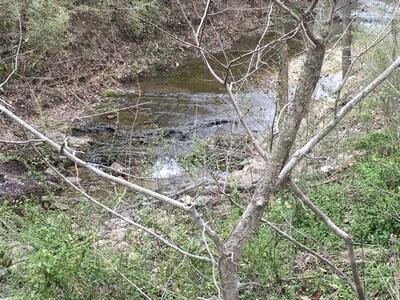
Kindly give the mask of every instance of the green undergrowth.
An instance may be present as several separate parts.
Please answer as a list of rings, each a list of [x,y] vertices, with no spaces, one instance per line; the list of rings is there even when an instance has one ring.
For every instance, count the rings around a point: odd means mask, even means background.
[[[138,287],[153,299],[194,299],[200,295],[206,296],[213,293],[215,288],[211,279],[211,269],[208,263],[193,261],[183,257],[161,243],[136,230],[130,231],[127,236],[130,242],[129,249],[120,252],[116,248],[102,247],[97,243],[101,238],[102,232],[98,231],[98,226],[87,219],[80,219],[85,215],[93,214],[93,208],[81,204],[67,214],[63,211],[55,209],[45,211],[32,201],[19,206],[1,207],[0,212],[1,227],[0,262],[0,296],[15,299],[144,299]],[[144,208],[137,211],[144,224],[155,229],[157,233],[166,237],[187,251],[207,256],[207,252],[201,244],[201,232],[194,229],[189,219],[172,218],[165,211],[157,214]],[[184,238],[189,230],[193,230],[194,234],[191,238]],[[201,291],[196,286],[202,286]]]
[[[100,246],[97,242],[102,239],[101,223],[108,218],[106,214],[97,214],[95,218],[87,218],[98,210],[81,199],[71,206],[69,211],[63,211],[51,205],[44,209],[33,201],[13,207],[3,206],[0,210],[0,235],[2,239],[0,250],[0,295],[14,299],[144,299],[137,287],[154,299],[193,299],[218,295],[212,279],[212,269],[209,264],[186,258],[135,228],[126,237],[129,247],[122,252],[113,247]],[[340,227],[353,237],[361,275],[368,299],[396,299],[400,296],[396,280],[399,268],[400,205],[399,138],[395,131],[383,130],[364,134],[346,145],[347,150],[364,150],[365,154],[347,169],[315,180],[298,182],[310,199]],[[350,288],[327,266],[281,237],[263,223],[247,245],[239,267],[242,283],[254,283],[241,292],[241,299],[295,299],[320,295],[321,299],[355,299]],[[328,258],[351,277],[351,271],[344,242],[335,236],[307,209],[296,198],[289,190],[282,190],[276,195],[268,213],[265,217],[303,244]],[[143,204],[135,211],[141,223],[151,228],[186,251],[200,255],[208,256],[202,233],[192,222],[189,217],[166,207],[155,207]],[[198,209],[204,218],[225,238],[241,212],[239,208],[228,207],[227,213],[221,215],[219,210],[205,207]],[[231,190],[235,201],[244,201],[238,191]],[[215,252],[212,242],[206,238],[209,251]]]
[[[363,156],[359,157],[354,164],[347,169],[313,180],[299,183],[305,193],[334,223],[351,235],[354,241],[361,274],[368,299],[398,299],[400,295],[397,276],[400,265],[400,144],[400,138],[396,130],[387,129],[364,134],[352,141],[347,151],[365,151]],[[347,284],[337,278],[329,267],[287,241],[263,225],[246,248],[242,270],[245,280],[261,283],[262,288],[254,287],[261,299],[297,299],[300,295],[311,297],[316,292],[324,299],[355,299]],[[303,244],[330,259],[351,277],[351,271],[344,242],[337,237],[316,217],[287,189],[277,195],[268,214],[268,219]],[[245,293],[243,299],[255,295],[254,291]]]
[[[130,229],[125,239],[129,246],[121,251],[119,241],[111,246],[99,243],[108,232],[103,225],[111,216],[73,195],[67,194],[69,210],[61,210],[52,201],[44,206],[35,200],[11,207],[4,204],[0,209],[0,296],[15,299],[144,299],[138,287],[152,299],[184,299],[209,298],[218,294],[212,277],[218,282],[218,272],[207,263],[185,258],[159,241],[136,229]],[[359,268],[368,299],[398,299],[400,295],[398,284],[398,271],[400,267],[400,138],[398,129],[391,120],[386,127],[375,130],[362,130],[335,146],[335,151],[358,154],[350,166],[311,180],[300,180],[298,184],[311,200],[342,229],[353,237]],[[278,235],[263,223],[246,247],[239,265],[241,283],[249,283],[249,287],[241,291],[241,299],[297,299],[319,295],[320,299],[355,299],[349,287],[335,275],[331,268]],[[334,262],[339,269],[351,276],[345,243],[334,235],[287,189],[282,189],[275,196],[265,217],[295,239]],[[150,202],[137,203],[132,201],[139,222],[188,252],[208,257],[208,252],[216,254],[216,249],[187,215],[168,207]],[[224,201],[221,205],[200,207],[199,211],[208,224],[225,239],[241,213],[240,209]],[[103,187],[108,191],[100,196],[101,201],[111,207],[117,207],[122,199],[129,202],[132,195],[124,193],[124,189]],[[194,155],[184,158],[186,170],[209,162],[204,160],[205,150],[202,145],[198,145]],[[242,205],[248,200],[234,184],[228,194],[232,200]],[[366,113],[374,113],[379,103],[373,94],[361,109]],[[358,119],[358,126],[365,126],[369,122]],[[359,118],[359,110],[354,118]]]
[[[120,251],[118,242],[111,247],[99,243],[107,232],[104,228],[104,221],[111,217],[77,197],[76,202],[70,202],[68,211],[61,210],[50,203],[45,209],[34,201],[11,207],[4,205],[0,210],[0,281],[0,295],[14,299],[143,299],[138,287],[153,299],[195,299],[199,297],[209,298],[218,294],[214,284],[212,267],[207,263],[185,258],[159,241],[136,229],[130,229],[125,239],[129,247]],[[360,271],[368,299],[398,299],[400,294],[396,280],[400,264],[400,200],[400,164],[399,137],[396,130],[387,129],[363,134],[342,145],[348,151],[364,151],[350,167],[309,181],[300,181],[299,185],[311,200],[342,229],[353,237]],[[334,274],[330,267],[292,244],[273,231],[266,225],[262,224],[247,246],[239,266],[241,282],[251,284],[241,292],[241,299],[296,299],[320,294],[320,299],[355,299],[350,288]],[[351,276],[345,244],[324,226],[321,221],[299,202],[290,190],[284,189],[277,193],[265,218],[308,247],[318,252],[335,263],[340,270]],[[188,216],[163,205],[157,206],[144,203],[134,210],[141,223],[190,253],[208,257],[208,250],[215,254],[215,248]],[[200,207],[199,211],[208,224],[225,238],[241,213],[241,209],[225,204],[217,207]],[[246,204],[241,192],[232,187],[230,195],[236,203]],[[121,200],[117,199],[102,200],[110,206],[115,206]],[[214,276],[218,282],[218,272]]]

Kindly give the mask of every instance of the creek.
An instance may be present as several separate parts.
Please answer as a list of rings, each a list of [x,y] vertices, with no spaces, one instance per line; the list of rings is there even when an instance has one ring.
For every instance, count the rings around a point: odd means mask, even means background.
[[[127,95],[132,89],[141,91],[141,95],[128,95],[122,97],[106,98],[96,106],[95,111],[108,112],[84,119],[73,127],[73,135],[90,136],[91,145],[87,150],[85,159],[92,163],[109,165],[117,161],[127,166],[141,165],[145,159],[155,166],[164,165],[171,170],[171,174],[180,173],[176,160],[193,150],[199,141],[203,141],[212,136],[224,136],[242,133],[241,126],[224,89],[213,80],[201,59],[191,59],[182,66],[160,73],[156,77],[144,79],[138,85],[126,87]],[[238,94],[238,101],[252,130],[256,133],[265,131],[273,119],[276,97],[274,91],[265,86],[271,86],[274,56],[271,56],[269,68],[261,69],[257,78],[264,78],[262,84],[257,80],[247,83]],[[354,14],[357,18],[359,26],[378,27],[383,19],[382,14],[388,11],[387,1],[359,1],[354,8]],[[341,79],[341,73],[323,75],[318,85],[314,97],[318,100],[324,99],[335,90]],[[255,34],[243,38],[236,42],[236,50],[224,53],[231,57],[252,49],[259,39]],[[289,45],[292,56],[300,51],[297,44]],[[245,71],[239,66],[234,72],[237,76]],[[223,54],[216,54],[217,59],[224,59]]]
[[[194,149],[199,141],[203,141],[212,136],[224,136],[242,133],[242,129],[226,92],[213,80],[201,59],[194,58],[175,69],[160,73],[156,77],[144,79],[139,85],[125,87],[127,94],[122,97],[106,98],[96,106],[95,111],[109,111],[109,113],[101,114],[86,118],[74,125],[73,135],[88,135],[93,143],[87,151],[86,158],[89,162],[108,165],[116,161],[126,165],[134,165],[141,164],[143,160],[151,159],[155,165],[160,165],[160,160],[171,161],[173,165],[176,160]],[[239,103],[249,125],[254,132],[261,132],[266,130],[273,117],[275,104],[274,100],[275,96],[273,91],[259,88],[255,83],[249,83],[238,94]],[[256,44],[256,37],[246,37],[239,41],[240,51],[250,50],[250,45]],[[129,95],[128,90],[141,90],[141,96]],[[235,73],[243,72],[243,68],[235,68]],[[227,52],[226,55],[236,55],[237,53]],[[270,72],[265,69],[260,72]],[[222,54],[216,55],[221,58]]]

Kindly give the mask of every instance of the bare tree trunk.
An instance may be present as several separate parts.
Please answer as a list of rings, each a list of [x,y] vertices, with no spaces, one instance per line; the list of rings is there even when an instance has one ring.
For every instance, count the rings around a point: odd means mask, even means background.
[[[394,17],[391,22],[392,38],[393,42],[392,55],[392,62],[396,60],[398,56],[398,36],[397,21]]]
[[[278,97],[279,111],[288,103],[288,81],[289,77],[288,50],[287,40],[285,39],[280,46],[279,53],[279,63],[278,86]],[[281,31],[283,35],[287,32],[284,20],[280,20],[278,31]]]
[[[352,42],[351,31],[351,0],[346,0],[342,9],[342,28],[344,35],[343,34],[342,49],[342,78],[345,78],[351,64],[351,46]]]
[[[238,265],[244,249],[252,235],[258,227],[261,219],[268,204],[272,201],[278,180],[278,176],[282,168],[288,157],[295,140],[300,123],[307,111],[310,100],[319,78],[325,52],[325,40],[328,35],[333,7],[330,0],[319,1],[317,8],[317,15],[314,30],[314,36],[319,40],[313,45],[308,45],[307,53],[294,98],[285,113],[282,121],[279,136],[265,167],[267,171],[261,181],[253,198],[246,208],[223,245],[223,253],[220,254],[219,267],[221,281],[224,297],[225,299],[234,300],[239,299]]]

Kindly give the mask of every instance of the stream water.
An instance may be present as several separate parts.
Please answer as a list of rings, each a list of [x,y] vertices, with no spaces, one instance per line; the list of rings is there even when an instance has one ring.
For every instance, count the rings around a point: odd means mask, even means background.
[[[198,140],[203,140],[215,134],[223,135],[241,132],[239,122],[225,91],[211,77],[203,62],[199,59],[193,59],[175,69],[160,73],[156,77],[143,80],[140,85],[133,88],[142,90],[141,96],[129,96],[112,99],[108,98],[97,106],[96,110],[111,112],[88,118],[74,129],[76,134],[89,135],[93,143],[88,151],[86,159],[90,162],[108,165],[115,161],[130,165],[142,162],[151,150],[154,166],[164,166],[175,176],[180,169],[176,162],[177,158],[191,151]],[[259,88],[258,84],[253,82],[244,87],[238,95],[239,103],[253,132],[262,132],[269,126],[274,114],[275,96],[273,91]],[[361,26],[378,26],[383,19],[382,14],[389,15],[388,1],[365,1],[357,2],[354,10]],[[337,86],[341,78],[340,74],[331,74],[330,76],[321,78],[314,98],[322,99]],[[246,37],[237,42],[239,52],[249,50],[257,43],[257,37]],[[155,169],[153,173],[155,177],[169,177],[168,171],[165,175],[163,170]],[[268,79],[268,70],[264,69],[259,72]],[[296,45],[289,45],[292,53],[296,52]],[[234,71],[238,74],[244,71],[240,66]],[[237,55],[228,51],[227,55]],[[220,53],[219,58],[224,58]],[[273,63],[268,67],[272,68]]]
[[[150,150],[155,165],[161,165],[160,161],[166,160],[173,163],[162,164],[167,167],[175,164],[176,160],[190,151],[195,147],[196,141],[204,140],[213,135],[239,134],[242,130],[237,117],[226,93],[211,77],[203,62],[199,59],[193,59],[175,69],[161,73],[155,77],[143,80],[139,86],[127,87],[127,89],[141,89],[141,96],[126,96],[113,99],[107,98],[96,107],[96,111],[109,111],[109,113],[97,115],[86,119],[74,128],[74,134],[89,135],[93,142],[92,146],[88,151],[86,159],[90,162],[108,165],[115,161],[132,164],[135,160],[144,158]],[[274,110],[274,95],[272,91],[262,90],[255,85],[249,84],[238,93],[238,101],[249,125],[254,132],[265,131],[273,118]],[[246,47],[255,44],[256,39],[247,37],[238,43],[243,46],[240,51],[247,51]],[[242,72],[243,68],[235,68],[236,73]],[[227,55],[234,55],[228,51]],[[131,109],[122,109],[129,106]],[[172,173],[178,168],[173,168]]]

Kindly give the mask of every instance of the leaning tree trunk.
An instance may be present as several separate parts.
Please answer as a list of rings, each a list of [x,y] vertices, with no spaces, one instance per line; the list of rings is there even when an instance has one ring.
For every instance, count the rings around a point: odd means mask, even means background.
[[[318,3],[316,8],[317,12],[313,33],[309,30],[303,34],[309,34],[308,38],[310,42],[307,47],[306,59],[303,66],[293,100],[286,110],[281,121],[279,135],[277,142],[273,145],[272,152],[265,165],[265,173],[257,188],[255,195],[248,205],[230,233],[220,250],[219,265],[219,270],[224,299],[229,300],[235,300],[239,299],[239,284],[238,265],[244,249],[253,234],[258,227],[261,219],[268,205],[273,199],[274,193],[277,187],[278,176],[288,157],[295,140],[299,126],[308,109],[309,103],[319,78],[325,52],[325,43],[329,32],[333,8],[331,0],[323,0]]]
[[[391,22],[392,38],[392,44],[393,42],[392,49],[392,62],[393,62],[397,59],[398,55],[398,32],[397,23],[397,19],[394,17]]]
[[[289,73],[288,54],[288,46],[287,39],[284,39],[281,44],[278,52],[279,58],[278,86],[278,101],[279,111],[283,109],[283,107],[287,104],[289,99],[288,95],[289,89],[288,82],[289,76],[288,71]],[[285,22],[283,18],[279,24],[278,23],[279,29],[277,30],[281,31],[283,35],[287,33]]]
[[[351,0],[346,0],[342,9],[342,28],[343,32],[342,49],[342,78],[345,78],[351,64],[351,46],[352,42],[351,31]]]

